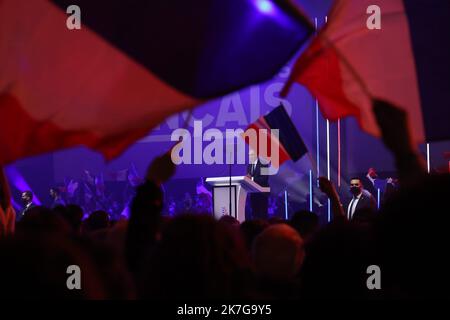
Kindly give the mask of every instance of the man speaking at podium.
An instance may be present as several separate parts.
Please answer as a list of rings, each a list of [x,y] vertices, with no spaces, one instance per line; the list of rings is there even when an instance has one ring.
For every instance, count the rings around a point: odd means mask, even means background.
[[[247,176],[251,177],[253,181],[263,187],[269,187],[269,175],[265,175],[261,174],[261,168],[268,168],[270,164],[263,164],[255,152],[250,148],[249,157],[250,162],[247,168]],[[251,215],[247,215],[246,219],[250,218],[253,219],[267,219],[268,209],[268,203],[269,193],[250,193],[249,196],[250,197]]]

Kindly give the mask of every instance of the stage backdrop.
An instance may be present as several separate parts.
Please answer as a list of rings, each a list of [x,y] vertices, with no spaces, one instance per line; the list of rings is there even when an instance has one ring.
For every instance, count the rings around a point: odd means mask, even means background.
[[[11,170],[21,175],[21,179],[46,203],[48,197],[47,192],[51,186],[62,183],[66,178],[82,179],[86,170],[96,175],[103,173],[104,181],[115,182],[124,170],[135,167],[139,175],[143,176],[148,163],[156,156],[168,150],[174,143],[170,138],[173,131],[187,124],[187,129],[192,133],[193,120],[202,120],[203,130],[214,128],[223,132],[227,129],[245,128],[259,117],[267,113],[282,103],[291,117],[310,152],[312,163],[309,157],[305,157],[297,163],[288,162],[282,166],[278,175],[271,178],[271,185],[275,195],[289,189],[290,200],[299,201],[308,201],[310,169],[314,183],[318,175],[329,176],[342,189],[346,189],[349,176],[365,174],[369,167],[376,167],[378,171],[390,173],[394,170],[393,159],[380,141],[362,132],[353,118],[343,119],[339,123],[329,123],[320,114],[315,100],[303,86],[294,85],[287,99],[279,99],[279,93],[291,70],[292,61],[271,80],[245,89],[204,104],[195,109],[189,122],[186,113],[174,115],[162,123],[146,137],[129,148],[122,156],[107,164],[99,154],[82,147],[74,148],[19,161],[11,166]],[[178,166],[174,179],[184,179],[179,181],[198,180],[202,177],[222,176],[229,175],[230,167],[226,165],[191,164]],[[319,26],[325,23],[325,16],[331,1],[306,1],[298,0],[310,17],[316,17],[315,21]],[[434,143],[430,149],[430,168],[448,165],[448,161],[444,157],[444,151],[450,151],[450,143]],[[242,175],[245,171],[245,165],[231,165],[231,175]],[[16,197],[25,184],[13,182]],[[196,192],[192,188],[192,183],[187,183],[185,187],[188,192]],[[313,182],[315,195],[319,194]],[[421,147],[425,157],[425,145]],[[224,150],[227,143],[223,142]]]

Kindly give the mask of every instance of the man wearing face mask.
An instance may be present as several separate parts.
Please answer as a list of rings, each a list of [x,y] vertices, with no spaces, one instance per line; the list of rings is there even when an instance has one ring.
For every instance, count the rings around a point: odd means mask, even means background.
[[[349,220],[353,219],[354,216],[357,211],[366,210],[376,211],[376,202],[373,196],[368,191],[364,190],[362,182],[360,178],[355,177],[350,180],[350,191],[353,197],[348,204],[346,208],[346,213]]]

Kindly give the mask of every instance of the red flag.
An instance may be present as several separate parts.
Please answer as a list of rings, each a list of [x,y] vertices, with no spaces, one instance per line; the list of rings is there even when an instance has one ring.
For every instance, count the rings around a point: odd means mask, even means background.
[[[327,22],[296,63],[290,79],[282,94],[286,94],[289,87],[293,82],[298,82],[306,86],[318,100],[323,115],[329,120],[333,120],[350,115],[355,116],[363,130],[375,136],[380,134],[372,109],[372,97],[388,101],[407,112],[414,141],[420,142],[450,138],[450,133],[446,103],[450,98],[450,90],[448,68],[449,42],[442,39],[448,39],[449,2],[436,0],[428,2],[418,1],[384,0],[376,2],[380,10],[381,29],[369,28],[368,21],[371,14],[366,11],[375,3],[369,0],[336,0],[328,17]]]
[[[271,14],[262,11],[252,2],[236,0],[224,1],[201,0],[196,6],[183,0],[165,1],[140,1],[131,6],[122,1],[112,0],[106,2],[86,0],[0,0],[0,164],[8,163],[20,158],[71,146],[82,145],[98,150],[108,159],[118,155],[130,144],[143,136],[170,115],[193,107],[206,100],[270,78],[284,65],[309,35],[310,31],[303,20],[274,4]],[[66,8],[74,3],[81,8],[81,29],[68,30]],[[237,33],[243,37],[239,43],[233,42]],[[257,25],[247,22],[249,17],[258,21]],[[269,43],[276,43],[278,50],[273,50]],[[243,23],[233,23],[233,19],[241,19]],[[259,61],[265,61],[263,68]]]
[[[36,154],[74,145],[84,145],[99,150],[108,159],[122,152],[128,145],[144,135],[154,126],[171,114],[196,105],[199,101],[174,89],[143,68],[86,27],[79,30],[68,30],[65,25],[67,15],[48,1],[7,1],[0,1],[0,62],[2,66],[0,74],[0,116],[1,122],[0,144],[2,148],[0,163],[7,163],[24,156]]]

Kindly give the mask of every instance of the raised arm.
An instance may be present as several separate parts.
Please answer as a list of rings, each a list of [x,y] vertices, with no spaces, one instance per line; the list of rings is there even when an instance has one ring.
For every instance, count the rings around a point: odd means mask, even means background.
[[[373,108],[377,122],[381,130],[383,141],[386,146],[394,155],[400,180],[400,184],[408,184],[424,176],[426,173],[424,160],[417,154],[417,149],[412,142],[406,112],[400,109],[388,102],[380,100],[373,100]]]
[[[147,171],[145,182],[136,189],[136,195],[133,200],[131,206],[131,215],[129,221],[126,242],[126,255],[128,266],[133,273],[139,272],[140,267],[139,263],[145,260],[145,256],[156,242],[159,229],[161,215],[161,211],[163,207],[163,194],[161,188],[161,184],[168,180],[175,172],[175,166],[171,160],[170,155],[167,153],[153,160]]]
[[[325,177],[319,177],[319,186],[322,192],[323,192],[329,197],[331,205],[331,211],[333,215],[333,220],[347,220],[344,209],[342,205],[338,194],[332,182],[330,181]]]

